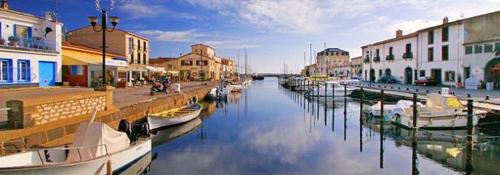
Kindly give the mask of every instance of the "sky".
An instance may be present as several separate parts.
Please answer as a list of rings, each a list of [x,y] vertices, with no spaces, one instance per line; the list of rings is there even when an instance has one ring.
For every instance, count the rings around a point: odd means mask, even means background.
[[[175,57],[182,53],[188,53],[192,44],[203,43],[214,47],[218,56],[230,58],[243,65],[246,50],[250,72],[282,72],[285,64],[289,71],[297,72],[306,64],[310,64],[310,43],[314,54],[326,48],[335,47],[349,51],[352,58],[361,55],[361,46],[394,37],[396,29],[402,29],[405,34],[427,27],[439,24],[446,15],[451,21],[500,10],[500,0],[115,0],[114,8],[109,12],[110,16],[118,16],[121,20],[117,27],[149,38],[151,48],[150,57]],[[64,23],[64,27],[68,31],[87,25],[87,16],[100,16],[96,9],[95,0],[9,0],[10,9],[22,11],[41,16],[47,11],[55,11],[58,19]],[[109,7],[111,0],[99,0],[102,7]]]

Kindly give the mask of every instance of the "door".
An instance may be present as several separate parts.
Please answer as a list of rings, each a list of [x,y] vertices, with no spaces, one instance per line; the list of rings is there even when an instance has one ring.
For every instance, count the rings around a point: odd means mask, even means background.
[[[441,85],[441,69],[432,69],[431,72],[431,79],[435,81],[436,81],[436,85]]]
[[[408,66],[405,70],[405,83],[408,84],[412,84],[413,80],[413,74],[412,76],[413,70],[409,67]]]
[[[54,86],[55,84],[55,77],[56,63],[54,62],[39,61],[39,86]]]

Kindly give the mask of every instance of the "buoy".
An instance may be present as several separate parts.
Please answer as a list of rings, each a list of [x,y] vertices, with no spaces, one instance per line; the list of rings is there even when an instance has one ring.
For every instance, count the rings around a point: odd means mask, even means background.
[[[109,175],[112,175],[112,165],[111,160],[108,160],[106,164],[107,169],[107,173],[105,174]]]

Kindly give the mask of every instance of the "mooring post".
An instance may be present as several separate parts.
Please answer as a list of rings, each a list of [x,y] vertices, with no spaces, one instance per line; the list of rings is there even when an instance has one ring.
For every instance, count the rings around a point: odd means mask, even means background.
[[[473,101],[472,99],[468,99],[467,102],[467,135],[472,135],[473,131]]]
[[[344,116],[347,112],[347,84],[344,84]]]
[[[318,80],[317,85],[317,96],[319,97],[320,96],[320,92],[319,87],[320,87],[320,83]]]
[[[336,107],[335,106],[335,86],[336,85],[332,84],[332,104],[333,104],[332,108]]]
[[[325,91],[324,89],[325,95],[325,103],[326,105],[327,92],[328,84],[325,80]],[[326,109],[326,106],[325,107]]]
[[[417,114],[417,94],[415,93],[413,93],[413,128],[417,128],[417,119],[418,121]]]
[[[383,121],[384,119],[384,91],[385,90],[381,89],[381,95],[380,100],[381,98],[380,103],[381,101],[380,106],[380,116]]]
[[[360,87],[361,94],[360,97],[360,121],[362,119],[363,107],[364,98],[362,97],[364,96],[363,87]]]

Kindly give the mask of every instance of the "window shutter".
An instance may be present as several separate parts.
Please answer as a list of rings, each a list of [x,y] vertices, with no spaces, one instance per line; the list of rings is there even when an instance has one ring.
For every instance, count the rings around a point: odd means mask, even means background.
[[[27,38],[32,38],[32,27],[28,27],[27,30],[27,36],[28,34]]]
[[[15,23],[13,26],[13,36],[17,36],[17,26]]]

